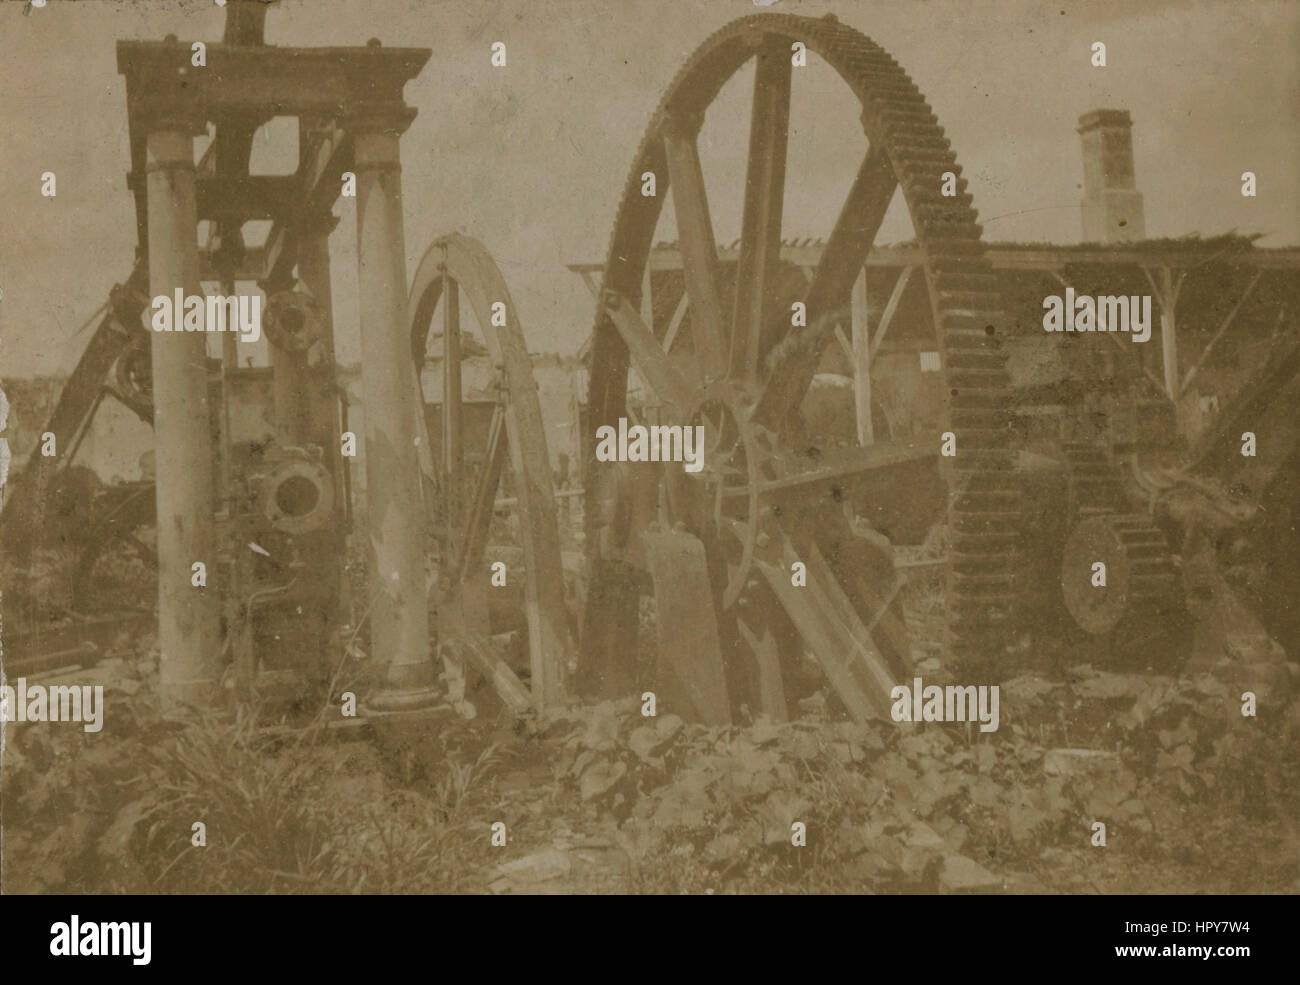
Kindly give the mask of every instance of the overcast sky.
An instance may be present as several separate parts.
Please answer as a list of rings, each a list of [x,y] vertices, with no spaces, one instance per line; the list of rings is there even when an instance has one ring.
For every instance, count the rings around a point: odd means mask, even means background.
[[[1300,4],[1291,2],[1056,2],[909,0],[779,3],[765,9],[818,16],[830,12],[873,38],[899,60],[927,96],[962,163],[989,239],[1078,242],[1081,169],[1077,117],[1094,107],[1128,108],[1134,120],[1136,173],[1150,237],[1237,231],[1266,233],[1260,245],[1300,244]],[[288,45],[359,45],[376,36],[385,44],[430,47],[433,57],[405,94],[420,114],[402,141],[408,273],[432,238],[455,229],[483,240],[503,269],[532,349],[573,352],[590,333],[593,304],[566,262],[603,262],[617,200],[641,134],[663,89],[690,52],[720,25],[760,9],[750,0],[282,0],[267,16],[267,42]],[[70,369],[86,340],[74,331],[130,271],[135,241],[134,207],[123,178],[129,166],[124,85],[114,63],[117,38],[219,40],[225,14],[212,0],[51,0],[25,17],[21,1],[0,4],[0,373],[15,377]],[[785,235],[826,236],[865,146],[853,99],[828,67],[813,57],[795,76]],[[748,73],[729,84],[706,120],[701,146],[719,240],[738,237],[748,120]],[[334,209],[343,219],[332,240],[339,358],[357,360],[353,203],[346,199]],[[279,130],[257,140],[253,165],[269,170],[294,158]],[[906,216],[895,207],[880,234],[882,243],[910,238]],[[508,67],[491,68],[488,47],[498,39],[508,45]],[[1258,199],[1240,196],[1240,173],[1258,173]],[[40,197],[40,174],[57,173],[57,198]],[[1090,44],[1107,43],[1107,68],[1089,65]],[[657,238],[676,238],[669,210]]]

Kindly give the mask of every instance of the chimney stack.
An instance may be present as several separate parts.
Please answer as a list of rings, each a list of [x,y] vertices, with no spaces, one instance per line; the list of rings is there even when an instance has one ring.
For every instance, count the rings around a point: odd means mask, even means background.
[[[1078,131],[1082,138],[1084,175],[1084,196],[1081,204],[1084,241],[1106,243],[1137,241],[1146,238],[1142,195],[1136,190],[1134,170],[1130,113],[1126,110],[1098,109],[1079,117]]]

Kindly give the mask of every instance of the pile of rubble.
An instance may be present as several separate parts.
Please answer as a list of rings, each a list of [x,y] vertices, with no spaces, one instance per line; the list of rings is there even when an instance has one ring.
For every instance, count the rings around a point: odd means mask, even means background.
[[[9,724],[3,767],[4,881],[10,891],[134,891],[173,884],[203,892],[207,869],[162,868],[188,849],[190,820],[208,815],[215,852],[243,825],[242,815],[201,784],[189,784],[185,810],[162,809],[159,798],[197,749],[229,750],[223,773],[235,786],[289,774],[318,778],[275,792],[281,811],[304,818],[332,850],[333,867],[294,869],[273,891],[362,891],[621,892],[1089,892],[1180,891],[1289,892],[1300,890],[1300,702],[1280,687],[1255,694],[1256,715],[1243,715],[1242,682],[1226,669],[1174,678],[1076,668],[1060,680],[1029,674],[1003,683],[1001,728],[990,734],[960,723],[844,722],[818,694],[804,702],[797,721],[709,727],[686,722],[666,708],[647,718],[636,700],[579,706],[546,716],[445,723],[425,755],[422,782],[404,781],[381,743],[283,739],[274,760],[259,766],[258,742],[246,749],[211,722],[196,732],[158,716],[152,659],[109,661],[78,675],[106,684],[107,726],[97,736],[60,725]],[[393,874],[383,876],[374,839],[403,846]],[[401,802],[401,839],[387,831]],[[492,840],[499,821],[509,830],[505,845]],[[240,809],[265,811],[260,795]],[[383,821],[372,837],[363,819]],[[249,856],[248,873],[265,861]]]
[[[1107,673],[1080,666],[1063,682],[1025,675],[1002,687],[1007,717],[996,735],[962,725],[831,722],[817,700],[794,722],[757,721],[745,727],[706,727],[686,723],[671,713],[644,719],[637,702],[604,702],[539,724],[546,760],[565,798],[582,805],[588,831],[601,830],[632,869],[666,868],[684,888],[725,890],[1038,891],[1089,887],[1084,859],[1101,848],[1128,857],[1164,858],[1202,840],[1206,824],[1271,824],[1293,829],[1297,810],[1295,780],[1300,777],[1300,704],[1277,702],[1256,717],[1243,716],[1239,689],[1208,673],[1180,679]],[[549,880],[569,878],[579,866],[564,861],[576,839],[561,836],[551,848],[502,864],[492,885],[496,891],[535,891]],[[1294,862],[1276,877],[1294,882],[1300,874]],[[1103,844],[1095,822],[1106,824]]]

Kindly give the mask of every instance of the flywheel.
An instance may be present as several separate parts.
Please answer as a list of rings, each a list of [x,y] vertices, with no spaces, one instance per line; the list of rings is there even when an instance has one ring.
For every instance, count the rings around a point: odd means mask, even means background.
[[[1020,492],[1011,469],[1009,376],[1002,342],[1008,324],[961,167],[924,95],[892,57],[871,39],[834,19],[759,13],[731,23],[703,42],[671,81],[636,152],[614,223],[591,346],[587,434],[629,415],[629,367],[654,394],[664,416],[680,422],[722,387],[739,435],[750,436],[745,468],[754,473],[754,434],[767,444],[754,479],[733,468],[724,493],[737,506],[730,526],[748,537],[773,536],[758,525],[784,524],[795,543],[807,528],[839,522],[820,504],[796,521],[799,500],[756,507],[747,484],[786,493],[801,483],[894,467],[911,455],[937,459],[949,489],[946,513],[950,547],[946,582],[946,650],[958,663],[995,664],[1009,641],[1016,600]],[[901,444],[864,445],[842,462],[812,461],[791,438],[822,354],[847,316],[851,287],[866,263],[896,189],[911,218],[941,364],[942,406],[935,431]],[[783,268],[782,237],[794,51],[821,57],[858,98],[867,148],[814,269],[793,297],[806,305],[806,325],[792,323],[789,281]],[[706,114],[726,82],[753,61],[754,83],[741,238],[733,272],[720,263],[697,141]],[[597,664],[635,630],[637,574],[609,550],[607,515],[589,506],[587,537],[591,584],[582,652]],[[685,290],[689,300],[689,346],[684,325],[647,325],[637,314],[660,213],[672,195]],[[884,575],[866,599],[862,591],[847,592],[861,626],[878,635],[894,592],[886,542]],[[712,564],[718,603],[732,603],[755,550],[746,542],[740,556]],[[610,467],[587,455],[585,484],[590,498],[610,482]],[[791,615],[807,642],[823,615]],[[874,689],[887,677],[876,665]],[[655,194],[646,194],[649,175],[656,179]],[[848,529],[833,532],[839,543],[849,538]]]
[[[523,559],[523,598],[533,702],[538,707],[560,703],[565,693],[564,680],[575,651],[570,631],[548,448],[531,360],[513,302],[499,269],[482,243],[453,233],[434,241],[420,261],[410,294],[412,356],[417,372],[417,392],[424,403],[419,379],[436,354],[443,374],[436,421],[420,415],[429,432],[421,447],[423,471],[431,478],[441,569],[438,574],[440,634],[486,632],[490,573],[485,558],[499,489],[508,460],[519,544]],[[474,341],[461,327],[461,296],[477,323],[495,373],[487,399],[473,400],[462,376],[462,363]],[[507,563],[500,574],[506,588],[518,583],[520,573]],[[434,315],[442,302],[441,349],[434,345]]]

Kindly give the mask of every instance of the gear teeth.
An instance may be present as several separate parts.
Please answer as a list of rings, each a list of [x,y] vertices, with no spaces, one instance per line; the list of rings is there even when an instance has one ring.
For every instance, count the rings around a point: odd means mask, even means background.
[[[1069,472],[1068,515],[1074,517],[1098,513],[1123,514],[1128,508],[1128,499],[1120,476],[1111,464],[1103,446],[1097,443],[1075,441],[1063,443],[1062,448]]]
[[[640,197],[640,172],[663,163],[657,133],[669,107],[687,98],[697,108],[707,104],[733,71],[752,54],[754,40],[766,36],[803,41],[842,75],[863,105],[862,123],[870,140],[881,141],[908,204],[925,261],[941,355],[946,415],[942,428],[958,434],[958,456],[945,461],[952,491],[948,517],[953,549],[946,602],[948,645],[954,657],[989,664],[998,660],[1015,625],[1018,545],[1024,522],[1013,466],[1010,377],[1001,343],[1008,325],[967,183],[950,144],[919,87],[887,52],[859,32],[838,22],[789,14],[765,13],[746,16],[721,28],[702,44],[673,77],[634,160],[614,225],[604,282],[630,299],[639,298],[642,261],[651,243],[662,200]],[[619,382],[597,378],[598,371],[625,366],[625,350],[611,327],[599,313],[593,343],[591,393],[607,401]],[[956,175],[957,196],[940,194],[945,171]]]
[[[887,126],[892,126],[895,122],[909,126],[931,126],[941,130],[938,126],[937,118],[925,103],[917,105],[901,105],[896,103],[886,107],[881,114],[885,121]]]

